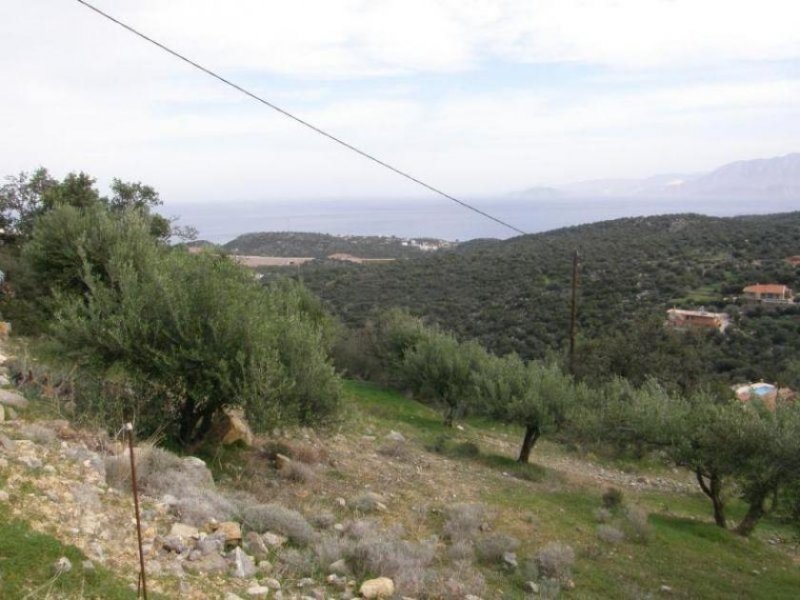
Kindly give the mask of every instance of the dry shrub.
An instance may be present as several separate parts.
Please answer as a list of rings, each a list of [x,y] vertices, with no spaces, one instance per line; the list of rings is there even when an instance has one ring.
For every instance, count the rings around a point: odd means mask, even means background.
[[[309,465],[321,464],[327,460],[327,454],[324,449],[318,448],[310,444],[302,442],[291,443],[291,452],[290,456],[296,460]]]
[[[316,479],[316,473],[312,468],[305,464],[295,460],[291,460],[284,464],[279,471],[280,476],[288,480],[300,483],[310,483]]]
[[[638,506],[628,506],[625,511],[622,526],[629,538],[634,541],[641,543],[646,543],[649,539],[652,533],[652,529],[648,521],[648,513],[642,508]]]
[[[475,557],[475,550],[473,542],[469,540],[463,539],[454,542],[448,549],[447,553],[449,558],[453,561],[465,561],[472,562]]]
[[[390,536],[362,539],[356,543],[347,563],[359,579],[371,573],[379,573],[384,576],[392,578],[400,595],[416,597],[425,587],[426,569],[435,558],[436,544],[434,540],[415,542],[392,539]]]
[[[376,493],[368,492],[352,501],[351,505],[356,511],[367,514],[381,509],[381,499]]]
[[[615,544],[622,542],[625,538],[624,532],[613,526],[605,524],[602,524],[597,527],[597,536],[603,541],[608,543]]]
[[[617,488],[611,487],[603,493],[602,500],[603,506],[610,511],[614,512],[620,509],[624,502],[623,492]]]
[[[330,565],[335,562],[342,559],[347,560],[352,556],[355,546],[354,540],[334,534],[328,534],[323,536],[315,545],[314,549],[321,569],[327,570]]]
[[[302,550],[295,548],[284,548],[278,558],[275,575],[283,579],[297,579],[310,576],[314,574],[316,570],[316,562],[313,552],[308,550]]]
[[[571,571],[575,558],[574,550],[568,545],[558,542],[553,542],[548,544],[537,553],[535,559],[540,573],[543,577],[557,580],[563,583],[571,578]]]
[[[446,508],[445,515],[446,519],[443,528],[443,534],[445,538],[454,542],[473,539],[479,531],[481,526],[487,519],[487,512],[484,504],[474,503],[457,503]]]
[[[225,497],[212,489],[187,488],[183,496],[171,509],[181,522],[197,526],[201,526],[213,520],[222,521],[230,520],[235,517],[237,513],[235,505]]]
[[[336,523],[336,519],[334,515],[329,511],[323,511],[314,515],[310,518],[310,522],[317,528],[322,529],[328,529]]]
[[[595,520],[599,523],[607,523],[612,520],[613,517],[612,512],[605,508],[599,508],[594,511],[594,516]]]
[[[23,426],[20,431],[22,437],[42,446],[46,446],[51,445],[56,442],[57,436],[55,432],[47,427],[35,423]]]
[[[378,523],[372,519],[360,519],[348,523],[345,527],[345,532],[348,537],[355,540],[359,540],[370,537],[375,537],[378,535],[379,527]]]
[[[384,456],[401,460],[407,460],[410,456],[410,451],[406,442],[402,441],[391,440],[378,448],[377,452]]]
[[[272,503],[252,506],[243,509],[242,519],[246,527],[259,533],[263,533],[268,531],[285,535],[294,543],[300,545],[306,545],[313,541],[315,534],[314,530],[305,518],[300,513],[277,504]]]
[[[476,541],[475,546],[475,552],[478,559],[483,562],[488,563],[497,563],[503,560],[504,554],[515,551],[519,546],[520,542],[515,538],[511,536],[503,534],[492,534]]]
[[[474,568],[470,561],[458,561],[451,566],[438,572],[430,573],[429,581],[420,597],[426,600],[461,600],[469,595],[482,597],[485,591],[486,585],[485,579],[479,570]]]

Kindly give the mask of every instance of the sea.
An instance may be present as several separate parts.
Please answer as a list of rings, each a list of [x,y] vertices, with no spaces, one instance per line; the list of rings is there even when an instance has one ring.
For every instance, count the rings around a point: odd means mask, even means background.
[[[478,238],[508,238],[519,234],[455,203],[436,197],[403,199],[329,199],[245,201],[195,204],[165,204],[159,212],[170,218],[177,218],[178,225],[191,225],[199,231],[199,239],[221,244],[248,232],[283,231],[325,233],[337,235],[376,235],[408,238],[423,237],[460,241]],[[683,213],[697,213],[712,216],[728,216],[778,213],[800,210],[800,200],[783,198],[759,200],[691,199],[565,198],[529,201],[477,199],[468,202],[527,233],[535,233],[571,226],[628,217]]]

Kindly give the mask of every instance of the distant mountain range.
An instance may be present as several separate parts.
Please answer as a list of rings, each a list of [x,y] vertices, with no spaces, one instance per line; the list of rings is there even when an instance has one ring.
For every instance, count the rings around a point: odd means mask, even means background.
[[[534,187],[510,194],[510,198],[533,200],[551,199],[563,197],[665,198],[688,199],[694,198],[745,199],[757,200],[763,198],[800,199],[800,153],[792,153],[780,157],[732,162],[724,165],[708,173],[694,174],[663,174],[641,179],[606,179],[586,181],[555,188],[551,187]]]

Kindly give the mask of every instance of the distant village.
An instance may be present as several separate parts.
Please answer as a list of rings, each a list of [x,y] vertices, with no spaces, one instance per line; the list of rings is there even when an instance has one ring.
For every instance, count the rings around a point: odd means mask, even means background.
[[[723,334],[731,327],[731,316],[724,312],[710,312],[702,308],[694,310],[672,308],[667,310],[667,317],[665,325],[678,331],[715,329]],[[755,399],[761,400],[767,408],[774,410],[777,403],[796,400],[797,391],[761,381],[753,383],[742,383],[731,386],[735,395],[741,402],[748,402]],[[741,298],[745,302],[769,304],[780,304],[787,305],[795,303],[794,291],[787,286],[775,283],[756,283],[743,288]],[[785,258],[786,262],[795,267],[800,266],[800,255]]]

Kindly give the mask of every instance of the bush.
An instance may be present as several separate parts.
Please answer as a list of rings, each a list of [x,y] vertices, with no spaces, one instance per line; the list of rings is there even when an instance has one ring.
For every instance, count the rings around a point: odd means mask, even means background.
[[[277,504],[262,504],[245,508],[242,515],[243,522],[246,527],[259,533],[271,532],[285,535],[294,543],[302,546],[311,543],[315,537],[315,532],[309,523],[300,513]]]
[[[502,561],[505,554],[516,550],[519,546],[519,541],[514,537],[503,534],[494,534],[478,540],[475,544],[475,552],[478,559],[483,562],[488,563],[498,563]]]
[[[625,538],[625,534],[619,529],[610,525],[602,524],[597,527],[597,536],[603,541],[608,543],[615,544],[622,542]]]
[[[446,508],[445,515],[445,521],[442,532],[445,538],[455,542],[472,540],[478,533],[482,525],[486,522],[487,514],[485,506],[477,503],[457,503]]]
[[[610,487],[603,493],[602,499],[603,507],[612,512],[616,511],[622,507],[624,500],[622,491],[616,488]]]
[[[571,570],[574,563],[575,557],[574,550],[569,546],[560,542],[554,542],[548,544],[536,554],[535,559],[541,576],[563,582],[570,580],[572,574]]]
[[[287,461],[278,472],[281,477],[294,482],[303,483],[308,483],[314,481],[316,478],[316,474],[312,468],[301,462],[295,460]]]
[[[97,206],[82,211],[71,207],[56,208],[41,219],[23,253],[33,274],[45,285],[55,286],[55,321],[52,331],[62,353],[101,374],[112,368],[134,379],[150,381],[161,393],[152,396],[153,404],[139,407],[142,413],[156,412],[166,435],[187,446],[202,441],[223,406],[241,405],[256,432],[279,422],[315,423],[335,412],[340,398],[340,383],[325,353],[329,344],[329,324],[301,284],[278,282],[266,290],[246,271],[225,257],[206,252],[195,256],[179,249],[168,251],[150,236],[148,221],[137,213],[124,211],[117,216]]]
[[[648,521],[648,514],[643,508],[636,506],[629,506],[625,511],[623,523],[623,527],[629,538],[640,543],[644,543],[648,541],[652,533],[652,529]]]

